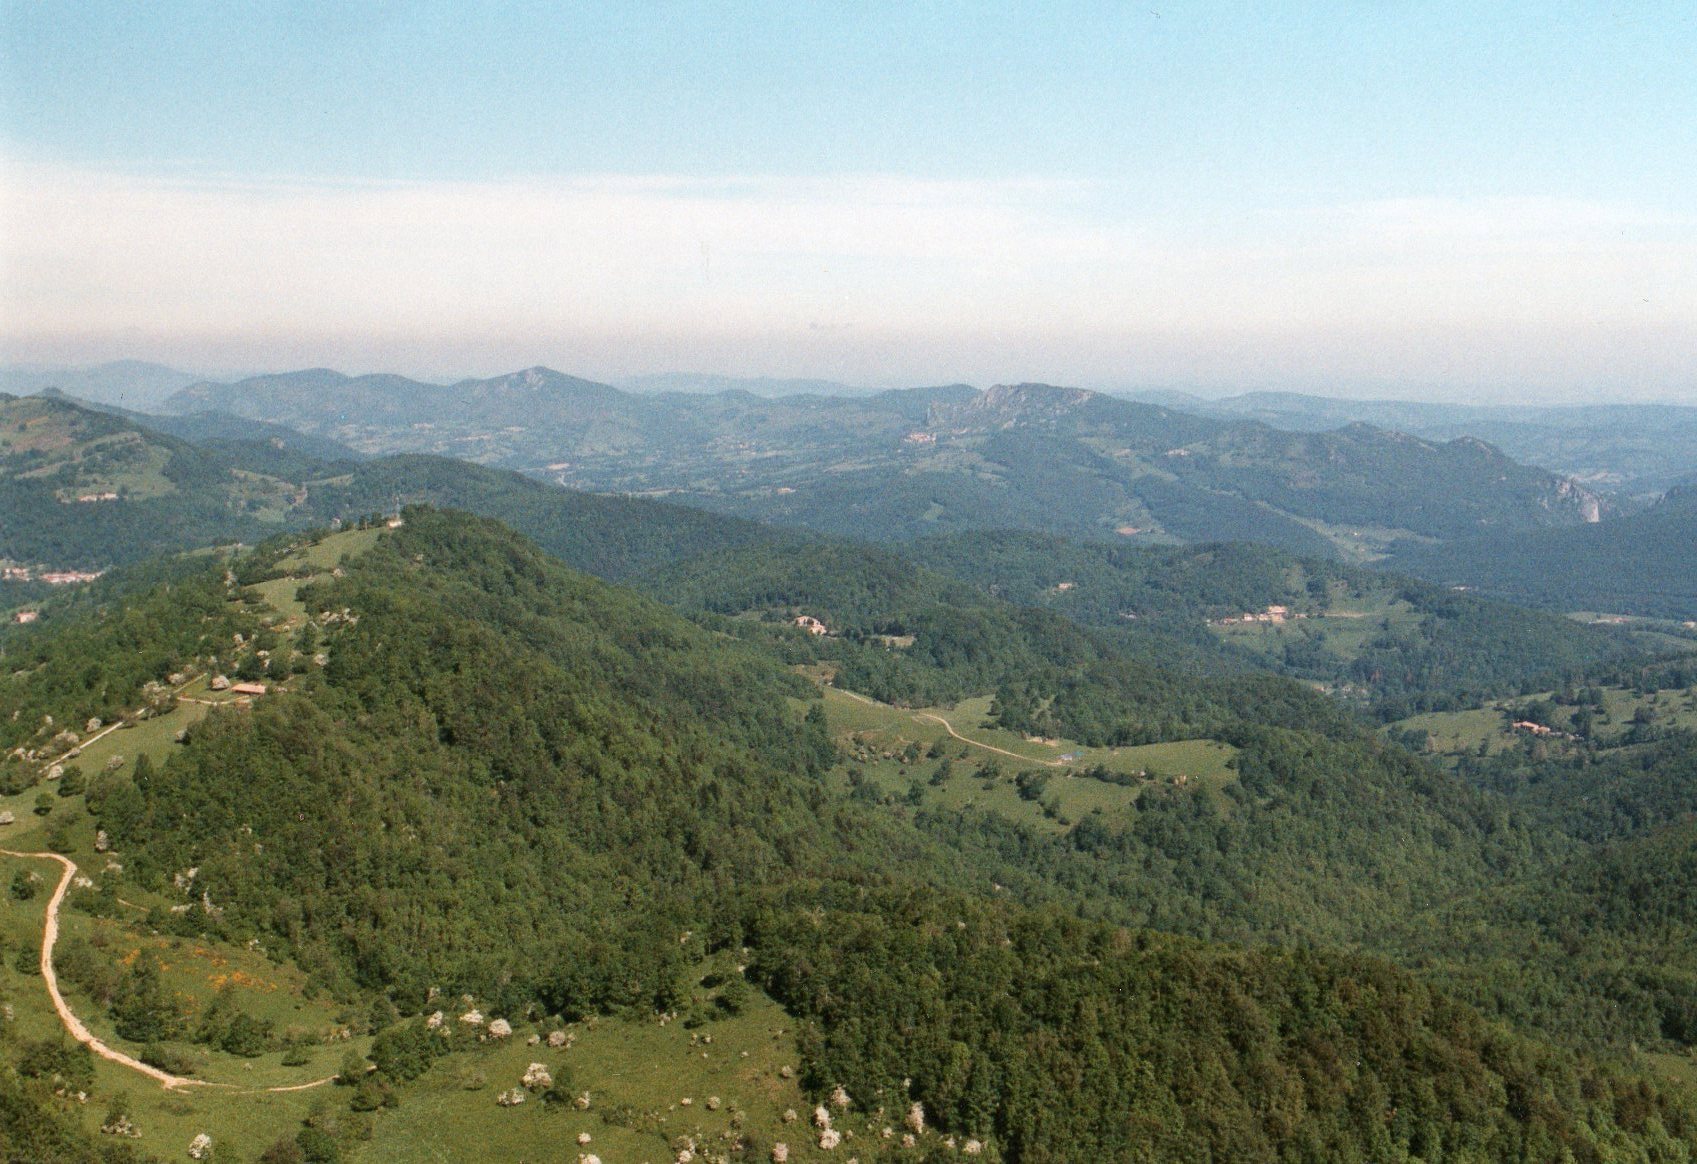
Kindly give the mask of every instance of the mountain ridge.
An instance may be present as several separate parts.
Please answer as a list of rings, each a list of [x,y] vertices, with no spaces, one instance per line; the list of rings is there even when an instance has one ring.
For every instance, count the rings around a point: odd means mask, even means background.
[[[398,378],[330,378],[319,372],[195,388],[172,399],[176,411],[218,408],[325,436],[367,453],[417,452],[450,455],[515,469],[575,488],[668,497],[730,514],[844,534],[898,540],[950,528],[1026,527],[1058,518],[1072,535],[1198,541],[1267,537],[1298,552],[1373,556],[1401,538],[1456,538],[1484,529],[1577,523],[1613,513],[1612,501],[1557,474],[1516,463],[1485,442],[1434,442],[1360,425],[1330,433],[1289,432],[1252,421],[1202,417],[1081,389],[1033,383],[895,390],[862,397],[759,397],[738,390],[709,395],[641,395],[537,367],[444,389]]]

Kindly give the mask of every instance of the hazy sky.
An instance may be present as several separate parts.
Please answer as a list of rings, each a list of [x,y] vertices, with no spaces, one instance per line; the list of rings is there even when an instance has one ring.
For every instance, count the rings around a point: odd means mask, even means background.
[[[1411,2],[1079,5],[676,4],[46,3],[0,0],[0,359],[83,362],[136,356],[200,370],[315,365],[451,376],[543,363],[598,378],[672,369],[833,377],[863,383],[1041,380],[1101,387],[1178,386],[1217,392],[1267,387],[1462,398],[1697,397],[1697,5]]]

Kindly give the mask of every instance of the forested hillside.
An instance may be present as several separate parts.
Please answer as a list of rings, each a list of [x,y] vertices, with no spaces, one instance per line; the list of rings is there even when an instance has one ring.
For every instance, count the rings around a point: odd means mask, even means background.
[[[97,826],[110,855],[83,899],[153,901],[148,925],[235,956],[257,947],[329,997],[361,1040],[334,1087],[287,1142],[362,1158],[411,1158],[408,1096],[493,1062],[488,1039],[434,1034],[426,1019],[449,998],[538,1036],[563,1023],[589,1041],[599,1023],[626,1016],[631,1039],[650,1039],[660,1016],[686,1015],[687,1059],[744,1037],[745,1013],[793,1031],[794,1076],[763,1057],[758,1086],[826,1105],[821,1125],[804,1132],[751,1093],[731,1122],[671,1105],[671,1120],[712,1129],[726,1158],[769,1159],[778,1141],[797,1158],[927,1159],[954,1150],[994,1159],[1677,1159],[1697,1148],[1697,1112],[1677,1086],[1607,1058],[1615,1034],[1545,1022],[1548,1012],[1522,1006],[1566,1050],[1492,1023],[1445,993],[1465,959],[1426,964],[1401,935],[1460,896],[1528,884],[1551,868],[1572,868],[1541,926],[1600,907],[1604,875],[1585,876],[1587,850],[1619,829],[1588,832],[1485,782],[1463,781],[1370,738],[1333,700],[1271,675],[1197,680],[1125,656],[1057,614],[970,601],[980,591],[891,559],[884,579],[852,576],[860,558],[815,561],[811,583],[871,620],[892,594],[952,612],[958,635],[809,636],[795,627],[703,614],[696,624],[564,567],[493,522],[410,508],[400,526],[280,541],[236,560],[113,578],[48,623],[2,640],[9,723],[4,769],[16,801],[34,796],[55,754],[51,736],[87,717],[130,717],[143,705],[166,726],[195,709],[181,743],[162,737],[157,761],[120,758],[55,798],[45,826],[75,853]],[[1138,741],[1214,741],[1231,764],[1206,780],[1186,782],[1118,766],[1096,772],[989,761],[967,719],[959,736],[923,724],[900,709],[857,702],[883,727],[855,727],[784,659],[838,687],[880,655],[919,691],[994,679],[998,716],[1041,718],[1105,764]],[[230,1002],[185,1016],[165,999],[156,978],[175,969],[102,969],[102,946],[66,948],[78,1006],[153,1057],[171,1064],[217,1052],[277,1054],[265,1025]],[[535,1116],[628,1144],[665,1145],[663,1090],[587,1125],[565,1086]],[[625,1086],[591,1058],[532,1048],[590,1096]],[[1075,818],[1042,803],[1044,782],[1103,788],[1098,809]],[[53,1107],[47,1076],[28,1075],[16,1123],[37,1137]],[[257,675],[273,689],[248,705],[205,688],[208,674]],[[486,1093],[461,1117],[499,1137],[523,1122]],[[1565,989],[1588,1015],[1609,996],[1591,975]],[[1632,1031],[1677,1050],[1685,1027]],[[1374,951],[1424,965],[1416,974],[1373,958]],[[118,741],[151,739],[147,713]],[[3,983],[10,996],[36,998],[30,979]],[[947,799],[965,781],[984,806]],[[1620,946],[1631,966],[1653,943]]]
[[[181,438],[145,426],[136,415],[92,409],[62,398],[0,399],[0,558],[45,570],[108,568],[174,549],[262,540],[277,531],[329,524],[416,503],[462,508],[511,523],[578,568],[611,578],[625,577],[709,550],[758,540],[793,541],[796,537],[681,506],[562,490],[510,472],[439,457],[409,456],[364,460],[331,442],[247,421],[245,435],[228,416],[200,413],[158,421]]]
[[[140,428],[117,417],[51,398],[0,398],[0,557],[30,566],[61,570],[95,570],[162,552],[222,541],[259,540],[295,502],[296,487],[273,478],[237,472],[229,462],[183,441]]]
[[[1562,530],[1548,530],[1401,550],[1390,559],[1393,566],[1447,585],[1461,585],[1513,601],[1554,609],[1617,612],[1680,620],[1697,619],[1697,486],[1674,489],[1648,510],[1598,525]]]
[[[1323,431],[1361,422],[1440,442],[1468,435],[1491,443],[1520,462],[1540,466],[1632,496],[1653,495],[1690,476],[1697,463],[1697,410],[1688,405],[1627,403],[1571,405],[1519,404],[1486,405],[1404,400],[1350,400],[1282,392],[1258,392],[1212,400],[1180,393],[1158,392],[1134,396],[1183,411],[1232,419],[1254,419],[1280,429]]]
[[[715,550],[747,544],[797,545],[806,535],[781,532],[752,523],[658,501],[586,493],[550,486],[519,474],[441,457],[408,455],[376,459],[318,485],[312,492],[310,512],[321,523],[384,511],[396,503],[432,505],[468,511],[509,525],[570,566],[610,580],[622,580]]]
[[[1111,655],[1158,661],[1166,669],[1218,674],[1263,669],[1318,683],[1390,720],[1424,709],[1468,706],[1489,695],[1519,692],[1666,644],[1641,645],[1623,631],[1594,627],[1335,562],[1300,559],[1268,547],[1239,544],[1136,549],[1005,530],[925,539],[889,551],[823,540],[805,543],[762,542],[692,558],[642,579],[643,586],[673,605],[723,614],[821,618],[844,641],[837,650],[846,660],[860,641],[912,636],[915,642],[900,652],[859,653],[849,667],[900,671],[904,660],[945,649],[978,662],[962,693],[1032,672],[1033,653],[991,622],[1023,627],[1017,634],[1041,643],[1034,654],[1076,661]],[[909,699],[885,682],[864,678],[866,691]],[[951,634],[975,642],[942,649],[938,637]],[[1094,629],[1082,636],[1062,619]]]

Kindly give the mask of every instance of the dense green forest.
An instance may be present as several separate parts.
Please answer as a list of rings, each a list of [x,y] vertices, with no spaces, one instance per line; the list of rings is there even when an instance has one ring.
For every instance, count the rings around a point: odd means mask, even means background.
[[[828,746],[787,712],[782,696],[802,693],[800,682],[736,645],[717,641],[655,605],[561,569],[516,540],[422,513],[380,547],[349,565],[345,577],[304,591],[309,610],[356,612],[322,640],[330,659],[305,698],[268,702],[249,715],[211,718],[156,783],[101,798],[101,821],[145,881],[193,866],[221,906],[287,940],[296,960],[318,972],[418,1000],[429,985],[542,999],[551,1010],[573,1013],[639,1004],[664,1007],[681,955],[675,933],[707,921],[695,911],[736,883],[760,880],[821,841],[800,774],[827,761]],[[392,913],[378,903],[404,893],[406,908]],[[225,776],[235,766],[248,774],[236,784]]]
[[[1678,620],[1697,619],[1697,487],[1672,489],[1659,503],[1644,511],[1602,523],[1559,530],[1542,530],[1405,549],[1390,558],[1396,568],[1447,584],[1461,584],[1514,601],[1558,609],[1618,612]]]
[[[1691,1044],[1696,978],[1657,951],[1689,934],[1680,814],[1690,812],[1689,745],[1677,732],[1556,772],[1519,753],[1444,771],[1370,735],[1344,704],[1286,677],[1227,668],[1171,670],[1059,612],[1004,603],[970,582],[846,546],[805,547],[784,576],[761,545],[728,552],[736,570],[689,561],[652,577],[695,618],[575,572],[493,522],[416,507],[357,554],[299,584],[299,628],[281,632],[260,595],[286,594],[301,542],[286,537],[234,560],[188,559],[113,576],[1,640],[11,783],[35,781],[57,726],[134,711],[177,671],[254,668],[286,689],[200,720],[164,761],[90,776],[88,809],[123,860],[122,884],[184,904],[152,924],[236,947],[256,941],[362,1015],[389,1006],[374,1088],[407,1086],[410,1032],[438,990],[514,1015],[662,1014],[684,1006],[700,960],[743,950],[751,980],[798,1019],[803,1086],[821,1099],[836,1088],[896,1112],[918,1102],[930,1127],[1001,1159],[1420,1159],[1679,1158],[1697,1148],[1690,1098],[1620,1060],[1631,1042],[1678,1052]],[[1146,781],[1114,811],[1037,822],[880,794],[864,780],[798,666],[847,688],[926,702],[993,693],[991,721],[1105,747],[1209,738],[1232,747],[1229,779],[1202,787]],[[78,954],[63,969],[135,1037],[184,1038],[144,963],[113,979]],[[820,636],[741,613],[818,602],[855,632]],[[916,777],[995,782],[1012,776],[937,750],[906,761]],[[225,1015],[204,1036],[234,1048],[267,1036]],[[1225,606],[1255,591],[1221,579]],[[1575,973],[1551,955],[1579,942]]]
[[[837,890],[822,922],[795,913],[761,917],[757,970],[774,994],[811,1020],[816,1079],[847,1082],[851,1093],[899,1103],[914,1095],[948,1125],[984,1135],[1017,1160],[1602,1160],[1620,1153],[1680,1159],[1697,1131],[1692,1108],[1568,1054],[1517,1039],[1407,975],[1370,960],[1300,951],[1240,951],[904,891]]]

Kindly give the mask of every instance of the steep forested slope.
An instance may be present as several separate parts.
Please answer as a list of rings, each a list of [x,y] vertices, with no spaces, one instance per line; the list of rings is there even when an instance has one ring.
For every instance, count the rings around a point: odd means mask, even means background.
[[[781,699],[802,690],[769,663],[710,637],[657,607],[561,569],[509,536],[424,513],[347,568],[345,577],[302,594],[311,611],[353,611],[323,637],[329,660],[309,694],[207,722],[175,764],[122,815],[106,809],[115,843],[133,849],[139,875],[161,877],[190,866],[224,907],[286,939],[304,962],[326,974],[349,973],[364,986],[416,993],[429,985],[505,987],[566,1011],[664,1001],[664,983],[679,957],[676,933],[709,920],[700,907],[732,884],[758,881],[819,839],[799,776],[821,761],[820,744]]]
[[[436,456],[408,455],[375,459],[313,486],[309,512],[320,522],[389,510],[397,502],[460,509],[499,521],[523,533],[555,557],[577,569],[611,580],[621,580],[714,550],[748,544],[796,545],[806,537],[665,502],[585,493],[551,486],[516,473]]]
[[[774,992],[814,1023],[816,1078],[847,1081],[853,1093],[883,1101],[914,1091],[952,1126],[989,1132],[1009,1160],[1532,1160],[1682,1157],[1695,1131],[1692,1110],[1644,1092],[1643,1084],[1513,1038],[1406,975],[1370,961],[1296,951],[1233,952],[1050,917],[1018,916],[963,900],[839,892],[824,925],[794,915],[764,919],[758,971]],[[880,1036],[893,1028],[904,1034],[899,1048]]]
[[[1578,528],[1544,530],[1402,550],[1390,559],[1396,568],[1449,585],[1462,585],[1514,601],[1556,609],[1618,612],[1681,620],[1697,619],[1697,489],[1681,487],[1644,512]]]

